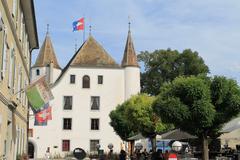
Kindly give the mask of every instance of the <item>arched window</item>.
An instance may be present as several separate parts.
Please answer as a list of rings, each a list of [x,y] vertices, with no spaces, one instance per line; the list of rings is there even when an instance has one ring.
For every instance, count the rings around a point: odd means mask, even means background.
[[[40,75],[40,70],[38,69],[37,68],[36,73],[37,76]]]
[[[88,75],[84,75],[86,76],[83,76],[82,83],[82,87],[85,88],[90,88],[90,77]]]

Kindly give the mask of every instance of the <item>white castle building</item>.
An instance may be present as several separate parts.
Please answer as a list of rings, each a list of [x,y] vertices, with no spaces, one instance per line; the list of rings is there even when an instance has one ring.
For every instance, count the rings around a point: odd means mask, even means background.
[[[47,149],[52,156],[60,155],[63,156],[78,147],[83,148],[86,152],[91,153],[96,152],[96,144],[100,144],[102,149],[108,153],[108,144],[113,143],[115,153],[120,151],[122,142],[120,138],[109,124],[110,121],[109,114],[117,105],[122,103],[133,95],[140,93],[140,70],[134,48],[130,30],[129,31],[121,65],[117,64],[115,61],[91,35],[87,39],[73,56],[64,69],[60,69],[48,32],[38,55],[36,62],[32,67],[31,74],[33,80],[42,75],[47,75],[47,79],[51,87],[54,98],[50,103],[52,107],[52,120],[48,121],[47,126],[34,126],[34,117],[30,115],[29,134],[29,150],[32,158],[40,158],[45,156]]]

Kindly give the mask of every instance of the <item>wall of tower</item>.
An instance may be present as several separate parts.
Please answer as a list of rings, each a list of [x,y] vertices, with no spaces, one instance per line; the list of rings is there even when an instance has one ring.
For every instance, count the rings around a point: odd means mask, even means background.
[[[49,70],[49,67],[35,67],[37,68],[32,68],[31,71],[31,81],[33,81],[39,78],[40,76],[47,75],[46,78],[47,82],[49,79],[49,72],[50,74]],[[53,68],[52,79],[53,77],[53,82],[55,82],[61,73],[61,70],[59,69]],[[37,74],[37,70],[39,70],[39,75]]]
[[[140,93],[140,69],[137,67],[132,67],[130,66],[125,68],[125,100],[129,99],[132,95],[136,95],[136,94]]]

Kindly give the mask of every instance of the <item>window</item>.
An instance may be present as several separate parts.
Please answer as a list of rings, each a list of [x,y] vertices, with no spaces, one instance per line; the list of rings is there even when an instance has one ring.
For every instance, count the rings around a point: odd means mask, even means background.
[[[2,60],[1,69],[1,78],[3,79],[5,75],[5,72],[7,68],[7,53],[8,47],[7,40],[7,36],[4,32],[3,35],[2,34],[3,38],[2,55],[2,59],[1,62]]]
[[[98,75],[98,84],[103,84],[103,76],[102,75]]]
[[[63,118],[63,129],[66,130],[71,130],[72,123],[72,119],[70,118]]]
[[[91,130],[99,130],[99,119],[91,119]]]
[[[2,79],[2,75],[3,63],[3,52],[5,40],[5,32],[4,25],[1,15],[1,11],[0,14],[0,81]]]
[[[9,68],[8,77],[8,84],[9,88],[12,88],[13,86],[13,77],[14,79],[13,75],[13,71],[15,66],[13,65],[15,65],[14,62],[14,54],[15,56],[14,51],[15,53],[14,48],[11,49],[10,58]]]
[[[12,8],[13,6],[12,11],[12,16],[15,16],[16,14],[17,4],[17,0],[13,0],[13,4]]]
[[[29,129],[28,130],[28,135],[29,137],[33,137],[33,129],[31,128]]]
[[[97,153],[97,149],[96,145],[99,144],[99,140],[90,140],[90,152],[94,152]]]
[[[24,30],[23,32],[24,28],[24,20],[23,13],[21,10],[20,19],[20,31],[19,40],[22,41],[23,39],[22,40],[23,36],[23,34]]]
[[[82,84],[83,88],[90,88],[90,77],[86,75],[84,77],[83,75]]]
[[[72,96],[64,96],[64,110],[72,110]]]
[[[16,139],[17,143],[16,142],[17,150],[17,154],[21,153],[20,152],[20,145],[19,147],[20,141],[20,130],[17,126],[17,135]]]
[[[98,96],[92,96],[91,99],[91,110],[99,110],[100,104],[100,97]]]
[[[70,140],[62,140],[62,151],[70,151]]]
[[[15,65],[16,57],[15,56],[13,57],[13,72],[12,75],[13,75],[13,78],[12,78],[12,93],[14,93],[15,90],[16,65]],[[15,55],[15,54],[14,54]]]
[[[14,74],[13,85],[14,83],[13,89],[13,93],[15,93],[15,95],[18,90],[17,85],[18,87],[17,83],[18,81],[17,80],[18,74],[17,69],[18,71],[18,67],[16,63],[14,70]],[[16,62],[16,56],[14,61]]]
[[[4,30],[4,24],[2,19],[2,15],[0,11],[0,31],[1,35],[2,35],[2,34]],[[1,39],[0,43],[1,42],[2,45],[2,39],[3,41],[2,37],[3,36],[0,37]]]
[[[18,92],[17,97],[20,101],[21,91],[22,77],[22,68],[19,64],[18,68],[18,72],[17,85],[17,90],[16,91]]]
[[[25,91],[25,95],[24,93],[25,96],[24,101],[25,106],[29,105],[28,104],[26,93]],[[24,88],[27,88],[28,84],[28,82],[25,78]]]
[[[36,74],[37,76],[40,75],[40,70],[38,69],[36,69]]]
[[[75,75],[70,75],[70,84],[75,84]]]
[[[4,140],[4,155],[8,154],[7,153],[7,140]]]

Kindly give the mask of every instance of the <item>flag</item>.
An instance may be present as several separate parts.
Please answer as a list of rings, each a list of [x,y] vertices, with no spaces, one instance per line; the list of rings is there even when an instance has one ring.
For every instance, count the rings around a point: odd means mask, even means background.
[[[45,80],[45,76],[43,76],[41,77],[30,85],[27,89],[26,92],[29,102],[34,112],[36,112],[40,110],[44,107],[44,105],[48,103],[52,98],[53,100],[53,96],[49,87],[46,81]]]
[[[36,118],[38,122],[44,122],[48,120],[52,120],[51,109],[51,107],[49,107],[35,114],[35,118]]]
[[[79,20],[75,21],[72,23],[73,27],[73,31],[84,30],[84,18],[80,18]]]
[[[47,125],[47,121],[43,121],[43,122],[38,121],[36,117],[35,118],[34,125],[37,126],[46,126]]]
[[[51,111],[52,107],[47,103],[48,104],[45,104],[43,109],[40,111],[36,113],[35,114],[35,121],[34,125],[47,125],[47,121],[50,120],[52,120],[52,116]]]
[[[49,106],[47,109],[46,113],[47,115],[47,120],[52,120],[52,107]]]

